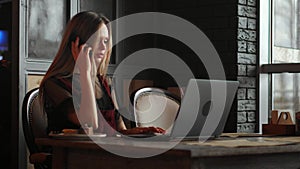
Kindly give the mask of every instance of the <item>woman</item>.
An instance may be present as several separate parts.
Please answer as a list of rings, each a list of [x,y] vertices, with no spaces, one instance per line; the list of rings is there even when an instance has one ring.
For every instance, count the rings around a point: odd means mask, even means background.
[[[80,12],[74,16],[68,24],[58,51],[52,63],[42,81],[40,85],[40,98],[48,117],[48,132],[52,131],[56,131],[60,132],[64,129],[79,129],[83,123],[94,128],[94,132],[104,132],[112,136],[118,130],[124,134],[132,134],[150,132],[165,132],[161,129],[156,127],[127,129],[121,117],[117,112],[113,103],[106,77],[107,68],[109,63],[112,45],[111,34],[110,29],[107,25],[109,21],[106,17],[97,14],[93,12]],[[73,102],[73,93],[79,93],[79,102]]]

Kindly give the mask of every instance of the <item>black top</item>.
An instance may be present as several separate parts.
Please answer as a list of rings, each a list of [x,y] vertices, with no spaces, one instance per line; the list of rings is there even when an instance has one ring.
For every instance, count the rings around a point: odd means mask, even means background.
[[[53,131],[57,131],[59,132],[66,128],[71,129],[78,129],[81,127],[73,123],[68,119],[67,114],[69,109],[74,109],[70,112],[75,112],[75,107],[77,110],[78,104],[76,104],[77,100],[73,103],[72,92],[72,78],[66,78],[58,79],[54,78],[50,78],[45,82],[44,95],[44,107],[47,114],[48,120],[48,132]],[[98,77],[102,91],[103,91],[103,95],[100,99],[96,99],[99,110],[107,122],[112,128],[105,126],[103,122],[99,121],[99,128],[95,131],[101,132],[110,133],[117,128],[116,125],[117,124],[115,119],[118,119],[118,114],[115,108],[110,94],[110,90],[106,81],[105,81],[100,77]],[[99,115],[100,115],[98,111],[98,116],[100,119]]]

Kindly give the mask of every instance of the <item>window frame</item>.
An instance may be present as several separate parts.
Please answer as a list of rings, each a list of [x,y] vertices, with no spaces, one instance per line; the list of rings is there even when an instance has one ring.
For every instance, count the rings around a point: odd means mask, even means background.
[[[273,17],[273,5],[272,0],[265,0],[259,2],[259,60],[259,101],[258,99],[259,107],[259,132],[262,133],[262,124],[267,124],[270,116],[270,112],[272,108],[272,104],[273,100],[272,95],[272,75],[276,73],[276,74],[283,73],[300,73],[300,63],[272,63],[272,52],[274,44],[274,33],[272,17]]]

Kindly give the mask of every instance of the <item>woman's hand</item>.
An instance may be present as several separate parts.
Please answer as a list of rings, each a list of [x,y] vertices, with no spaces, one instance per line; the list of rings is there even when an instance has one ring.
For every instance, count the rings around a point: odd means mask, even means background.
[[[165,132],[165,130],[159,127],[137,127],[133,128],[124,130],[122,130],[120,132],[125,135],[134,134],[140,134],[155,133],[159,133],[164,134]]]
[[[88,72],[90,73],[92,68],[92,64],[91,59],[89,55],[89,54],[91,51],[93,49],[86,44],[82,44],[84,45],[79,46],[79,37],[76,37],[76,40],[71,43],[71,47],[72,55],[74,59],[76,62],[76,69],[79,69],[79,72],[84,73],[84,72]]]

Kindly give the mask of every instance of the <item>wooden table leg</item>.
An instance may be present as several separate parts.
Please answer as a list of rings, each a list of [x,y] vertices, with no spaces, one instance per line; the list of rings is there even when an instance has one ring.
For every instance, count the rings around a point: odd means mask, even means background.
[[[53,169],[66,169],[67,167],[67,150],[65,148],[59,147],[53,147],[52,166]]]

